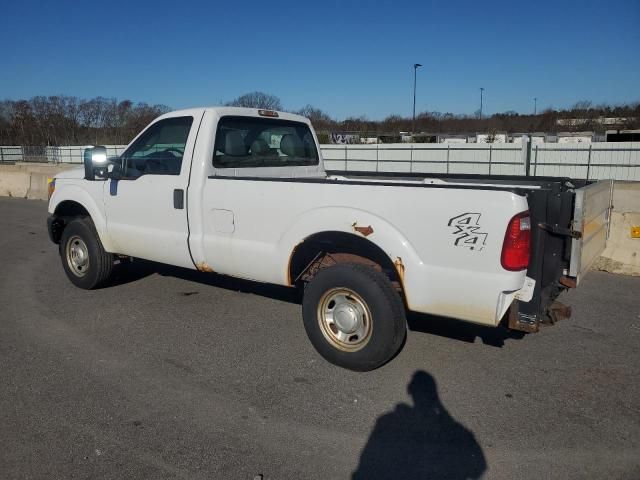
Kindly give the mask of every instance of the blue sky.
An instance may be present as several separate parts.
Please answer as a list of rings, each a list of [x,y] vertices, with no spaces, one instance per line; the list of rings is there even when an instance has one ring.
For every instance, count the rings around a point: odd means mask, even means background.
[[[0,82],[0,98],[26,98],[36,95],[64,94],[85,97],[102,96],[165,104],[175,108],[217,104],[256,89],[279,96],[287,110],[313,104],[339,119],[355,114],[378,120],[390,114],[411,115],[414,62],[425,65],[418,71],[417,111],[472,113],[479,107],[479,87],[485,87],[485,113],[512,110],[529,113],[537,96],[539,109],[568,107],[580,100],[614,104],[640,101],[640,0],[612,1],[584,1],[490,2],[455,1],[303,2],[240,0],[226,2],[130,1],[77,2],[57,1],[8,1],[2,6]]]

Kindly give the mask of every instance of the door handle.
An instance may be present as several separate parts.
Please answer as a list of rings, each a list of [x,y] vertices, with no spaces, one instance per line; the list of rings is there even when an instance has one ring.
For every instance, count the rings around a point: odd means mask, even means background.
[[[184,209],[184,190],[182,189],[174,189],[173,194],[173,204],[175,209]]]

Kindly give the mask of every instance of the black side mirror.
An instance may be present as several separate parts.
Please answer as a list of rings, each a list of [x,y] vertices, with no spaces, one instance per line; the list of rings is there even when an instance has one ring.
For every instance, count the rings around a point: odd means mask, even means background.
[[[85,149],[83,157],[85,173],[85,179],[92,181],[96,179],[96,172],[102,177],[107,170],[108,162],[106,147],[102,146],[97,146],[95,147]]]

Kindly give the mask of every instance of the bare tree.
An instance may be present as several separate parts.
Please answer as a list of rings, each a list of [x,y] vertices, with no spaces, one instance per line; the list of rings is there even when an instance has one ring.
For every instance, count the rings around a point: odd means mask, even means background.
[[[242,95],[227,103],[226,105],[231,106],[254,108],[259,108],[273,110],[282,110],[282,105],[280,99],[276,96],[257,91]]]
[[[310,119],[317,131],[318,130],[327,130],[331,129],[335,127],[336,123],[330,116],[320,109],[312,106],[308,104],[304,107],[294,113],[301,115]]]

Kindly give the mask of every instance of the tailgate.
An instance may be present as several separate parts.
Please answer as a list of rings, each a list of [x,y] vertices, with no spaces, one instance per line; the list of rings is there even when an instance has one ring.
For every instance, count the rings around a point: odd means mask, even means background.
[[[575,203],[573,219],[573,230],[582,233],[581,238],[572,238],[569,275],[576,278],[577,284],[586,273],[605,248],[609,232],[609,227],[613,182],[612,180],[601,180],[586,186],[575,191]]]

